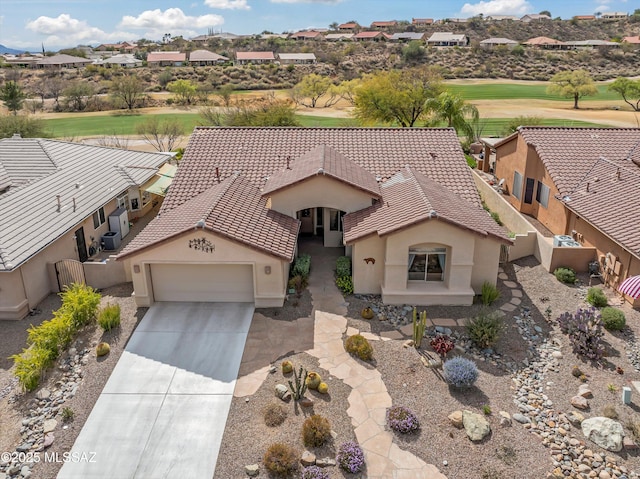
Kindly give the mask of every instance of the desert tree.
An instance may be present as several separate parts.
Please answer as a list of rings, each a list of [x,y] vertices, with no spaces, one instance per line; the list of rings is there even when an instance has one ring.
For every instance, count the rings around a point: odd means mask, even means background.
[[[302,105],[310,108],[314,108],[317,106],[319,99],[329,92],[333,85],[331,81],[328,77],[321,76],[317,74],[310,74],[305,76],[304,76],[300,82],[294,86],[292,94],[293,100]]]
[[[555,74],[550,80],[552,84],[547,89],[548,94],[554,94],[574,99],[574,109],[579,109],[579,100],[584,97],[598,95],[598,90],[591,76],[587,70],[569,70]]]
[[[111,83],[111,94],[116,105],[124,105],[128,110],[132,110],[141,104],[144,98],[144,86],[139,77],[133,74],[120,76],[113,79]]]
[[[184,126],[180,121],[174,118],[170,118],[161,120],[158,116],[150,116],[148,119],[136,126],[136,133],[142,137],[144,141],[153,146],[158,151],[163,152],[171,151],[184,133]]]
[[[441,93],[438,97],[428,100],[427,104],[432,113],[432,120],[436,123],[445,122],[447,127],[452,127],[456,130],[457,134],[465,136],[470,143],[474,139],[473,122],[477,122],[479,118],[479,113],[477,108],[473,105],[464,101],[463,97],[447,91]]]
[[[609,85],[608,90],[618,93],[626,103],[630,105],[636,112],[640,111],[640,80],[634,80],[623,77],[619,77]]]
[[[18,111],[22,109],[24,105],[24,101],[27,96],[21,86],[16,81],[7,81],[0,89],[0,99],[5,105],[9,111],[16,115]]]

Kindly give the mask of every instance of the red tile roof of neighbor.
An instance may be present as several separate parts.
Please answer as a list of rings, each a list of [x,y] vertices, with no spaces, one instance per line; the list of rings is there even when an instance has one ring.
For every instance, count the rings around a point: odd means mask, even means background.
[[[624,37],[622,41],[623,43],[640,44],[640,36],[627,36],[629,37]]]
[[[374,176],[368,171],[354,162],[348,159],[330,146],[321,145],[300,157],[294,162],[291,168],[280,171],[270,176],[263,189],[263,194],[266,195],[273,192],[296,184],[319,175],[327,176],[339,181],[355,187],[371,194],[376,197],[380,197],[380,188]]]
[[[500,227],[482,207],[471,205],[446,188],[411,167],[405,167],[381,186],[382,200],[371,207],[348,214],[344,217],[344,242],[349,243],[374,233],[382,236],[424,221],[444,221],[484,236],[490,236],[505,243],[511,243],[504,229]]]
[[[537,37],[527,40],[529,41],[524,42],[525,45],[564,45],[565,43],[559,40],[547,37],[541,36],[542,37]]]
[[[204,229],[236,241],[263,252],[291,261],[294,255],[300,222],[293,218],[267,208],[266,199],[257,188],[246,179],[235,173],[219,183],[216,182],[204,191],[182,204],[172,209],[163,208],[160,214],[147,225],[124,249],[118,258],[122,258],[140,251],[148,247],[193,231],[199,221],[204,220]]]
[[[519,132],[497,144],[499,146],[516,138],[520,134],[525,142],[535,149],[558,189],[561,196],[573,190],[593,166],[594,162],[602,157],[612,161],[632,159],[640,157],[640,128],[575,128],[553,127],[520,127]]]
[[[569,199],[563,201],[567,208],[624,247],[628,251],[640,259],[640,217],[637,213],[637,205],[640,198],[640,166],[628,160],[620,161],[612,161],[605,159],[598,159],[573,191],[569,193]]]
[[[352,22],[350,23],[344,23],[339,25],[338,28],[339,29],[353,29],[358,27],[359,25],[356,23]]]
[[[182,62],[186,60],[186,53],[182,52],[149,52],[147,58],[147,62],[165,61],[169,61]]]
[[[353,38],[355,39],[364,38],[373,38],[385,36],[386,35],[382,32],[378,31],[365,31],[357,33]]]
[[[458,196],[477,206],[482,205],[471,172],[468,167],[455,130],[447,128],[302,128],[288,127],[244,128],[197,127],[192,134],[179,167],[161,211],[167,211],[180,205],[206,190],[216,183],[216,170],[223,180],[237,171],[259,188],[265,187],[265,179],[287,168],[287,158],[293,158],[289,166],[294,167],[299,158],[321,145],[330,147],[383,181],[408,165],[449,189]]]

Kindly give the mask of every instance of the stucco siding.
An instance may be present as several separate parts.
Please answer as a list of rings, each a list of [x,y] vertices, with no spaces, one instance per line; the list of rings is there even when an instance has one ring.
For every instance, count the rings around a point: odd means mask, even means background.
[[[23,318],[29,311],[29,306],[20,270],[7,273],[0,273],[0,320],[18,320]]]
[[[354,287],[354,293],[361,294],[381,294],[381,285],[384,279],[385,257],[385,240],[376,235],[372,235],[354,244],[352,250],[352,268]]]
[[[472,273],[471,278],[471,286],[476,294],[481,294],[482,290],[482,286],[485,281],[495,285],[497,280],[501,245],[499,242],[491,239],[476,237],[475,242]]]

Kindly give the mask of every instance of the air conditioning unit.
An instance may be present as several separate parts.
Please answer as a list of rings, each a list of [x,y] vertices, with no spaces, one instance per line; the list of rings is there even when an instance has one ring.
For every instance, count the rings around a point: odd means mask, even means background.
[[[572,240],[568,241],[562,241],[559,246],[564,247],[581,247],[581,245],[579,242]]]
[[[574,241],[574,237],[567,235],[555,235],[553,238],[553,246],[557,247],[562,245],[561,243],[565,242]]]
[[[102,234],[101,240],[105,250],[115,250],[119,248],[121,243],[121,236],[120,232],[114,231],[109,231],[103,235]]]

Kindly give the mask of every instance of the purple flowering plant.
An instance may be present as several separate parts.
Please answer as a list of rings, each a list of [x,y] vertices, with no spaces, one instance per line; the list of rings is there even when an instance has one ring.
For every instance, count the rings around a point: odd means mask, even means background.
[[[347,472],[354,473],[360,472],[365,466],[364,454],[358,443],[353,441],[349,441],[344,443],[339,447],[337,455],[337,462],[340,467]]]
[[[394,430],[403,433],[408,433],[416,431],[420,428],[420,424],[418,418],[414,412],[403,406],[391,406],[387,411],[386,417],[388,426]]]
[[[330,474],[317,466],[313,465],[314,466],[305,467],[302,473],[302,479],[330,479]]]

